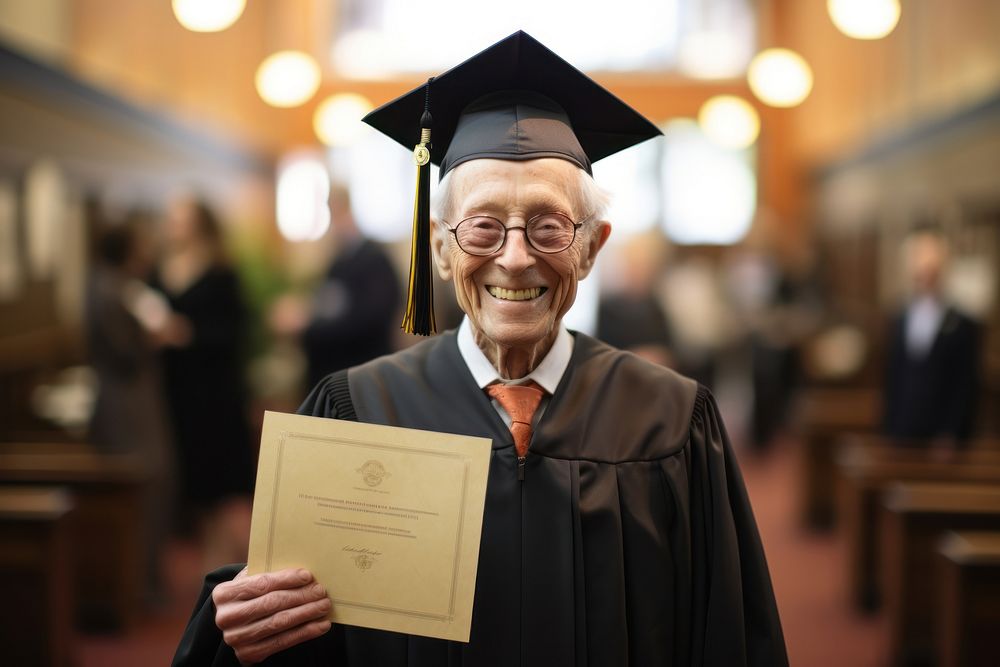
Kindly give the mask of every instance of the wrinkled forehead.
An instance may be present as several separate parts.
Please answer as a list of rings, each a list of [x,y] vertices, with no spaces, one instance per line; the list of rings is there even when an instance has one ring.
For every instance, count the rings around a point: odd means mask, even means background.
[[[494,159],[476,159],[457,165],[447,176],[448,181],[449,209],[460,213],[476,208],[487,207],[507,209],[548,207],[576,215],[580,212],[582,203],[581,178],[585,173],[577,166],[568,161],[557,158],[542,158],[528,161],[517,161]]]

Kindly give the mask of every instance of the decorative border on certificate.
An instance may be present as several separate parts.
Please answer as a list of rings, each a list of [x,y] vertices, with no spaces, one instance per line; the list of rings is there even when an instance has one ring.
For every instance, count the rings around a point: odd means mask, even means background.
[[[335,623],[465,642],[469,640],[483,518],[492,448],[489,438],[268,411],[264,415],[247,566],[251,574],[305,566],[327,590],[333,603],[329,619]]]
[[[389,607],[335,597],[330,597],[333,603],[381,613],[401,614],[413,617],[449,622],[454,619],[461,548],[467,503],[469,464],[469,456],[456,452],[446,452],[410,447],[403,447],[386,442],[363,441],[341,436],[329,437],[286,431],[280,431],[272,494],[273,505],[268,528],[268,537],[264,563],[266,570],[272,570],[272,556],[277,519],[280,514],[278,506],[286,446],[296,441],[307,441],[374,450],[387,450],[455,460],[462,465],[461,500],[454,540],[454,550],[450,574],[451,587],[448,595],[449,605],[447,613],[443,614],[430,611]],[[349,530],[360,530],[358,528],[340,524],[330,524],[315,522],[319,525],[336,527]],[[380,481],[379,470],[373,470],[370,474]],[[408,512],[427,513],[420,510],[397,508]],[[404,538],[412,536],[399,534],[394,536]],[[345,502],[330,498],[325,500],[336,502]]]

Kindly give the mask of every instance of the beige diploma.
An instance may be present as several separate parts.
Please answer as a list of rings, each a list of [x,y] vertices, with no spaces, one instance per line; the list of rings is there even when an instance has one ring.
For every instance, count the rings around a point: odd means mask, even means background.
[[[469,637],[491,444],[489,439],[272,412],[265,413],[254,502],[248,567],[250,574],[292,567],[306,567],[327,589],[333,603],[330,617],[333,622],[466,642]]]

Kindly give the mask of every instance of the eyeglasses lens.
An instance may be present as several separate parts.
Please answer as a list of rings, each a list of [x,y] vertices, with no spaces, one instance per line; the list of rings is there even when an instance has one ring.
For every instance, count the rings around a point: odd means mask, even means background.
[[[503,224],[495,218],[483,216],[464,219],[455,229],[456,240],[463,251],[477,255],[489,255],[498,250],[504,243],[506,232]],[[571,245],[575,236],[575,224],[568,218],[560,214],[553,213],[540,215],[530,219],[525,229],[528,241],[536,250],[547,253],[561,252]]]

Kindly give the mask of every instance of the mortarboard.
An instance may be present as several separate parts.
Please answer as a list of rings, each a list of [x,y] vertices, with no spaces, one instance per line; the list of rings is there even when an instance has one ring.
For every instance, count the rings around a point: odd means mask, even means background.
[[[435,331],[431,285],[429,206],[429,163],[440,165],[440,177],[461,163],[478,158],[524,160],[548,157],[564,158],[591,174],[591,163],[660,134],[659,129],[624,102],[529,35],[520,30],[423,85],[371,112],[362,120],[408,148],[418,142],[413,150],[418,172],[407,306],[402,328],[409,333],[427,335]]]

